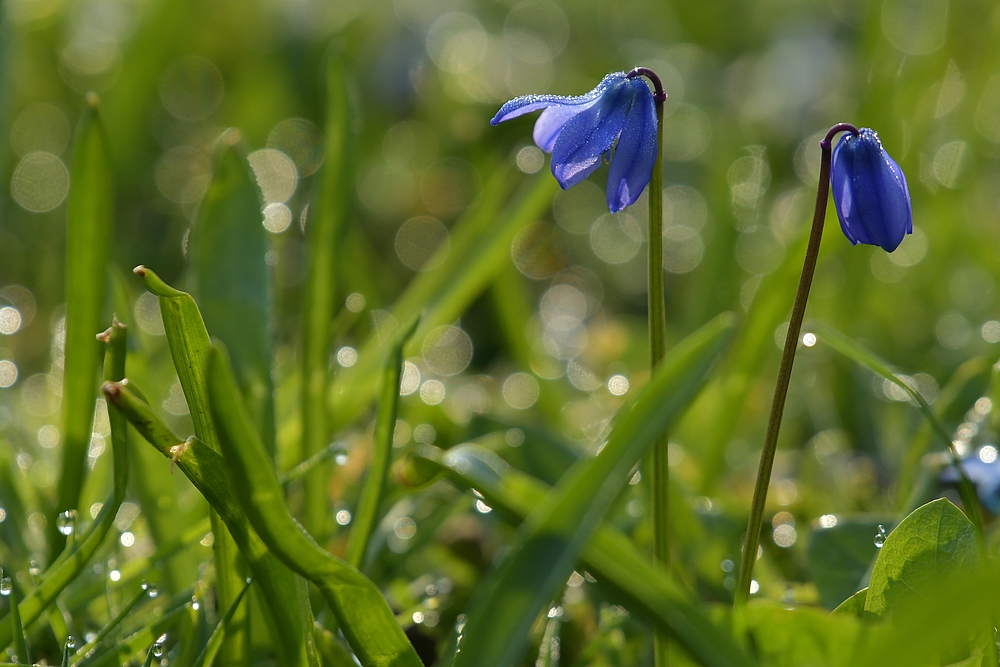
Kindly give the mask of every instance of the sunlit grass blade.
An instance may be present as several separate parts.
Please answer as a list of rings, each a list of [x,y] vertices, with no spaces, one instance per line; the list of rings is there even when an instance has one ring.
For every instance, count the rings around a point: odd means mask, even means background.
[[[326,399],[329,382],[329,361],[337,286],[337,268],[343,253],[339,250],[350,202],[353,198],[351,173],[351,110],[341,65],[337,58],[331,57],[327,65],[326,88],[327,98],[324,165],[320,177],[319,190],[310,211],[306,228],[306,279],[303,294],[302,319],[302,385],[301,394],[303,458],[308,458],[318,453],[327,445],[329,434]],[[304,479],[305,503],[304,521],[306,528],[319,538],[326,534],[330,521],[327,480],[330,466],[320,463]]]
[[[356,667],[356,664],[351,653],[346,649],[333,633],[318,626],[315,627],[315,639],[318,651],[323,667]]]
[[[510,259],[511,244],[518,231],[537,219],[550,205],[557,186],[551,177],[546,175],[529,182],[513,197],[513,202],[508,208],[504,208],[509,176],[501,172],[486,186],[479,205],[455,226],[449,253],[443,264],[413,280],[398,300],[391,313],[398,323],[407,321],[425,306],[426,311],[411,343],[404,348],[404,355],[408,356],[418,350],[428,332],[439,325],[454,322],[491,283]],[[332,399],[335,427],[347,424],[374,399],[375,386],[386,350],[376,332],[360,347],[357,365],[342,371],[334,382]]]
[[[967,477],[960,463],[960,458],[954,447],[951,436],[924,397],[907,382],[893,371],[889,364],[876,355],[837,331],[819,322],[813,322],[809,325],[813,331],[818,333],[817,339],[876,374],[898,385],[916,404],[935,432],[942,440],[960,476],[959,491],[964,508],[982,541],[983,529],[981,510],[975,489]]]
[[[214,450],[219,451],[217,436],[210,412],[205,375],[205,361],[210,339],[200,311],[192,296],[168,285],[149,269],[140,265],[132,271],[142,279],[147,289],[157,296],[168,344],[173,362],[192,417],[196,437]],[[241,565],[233,539],[215,512],[211,510],[210,515],[214,537],[214,558],[216,570],[216,584],[221,604],[230,607],[244,585],[244,578],[240,573]],[[226,636],[226,645],[223,656],[228,663],[240,662],[249,642],[247,608],[242,608],[231,624],[231,629]]]
[[[217,344],[209,354],[209,389],[211,406],[228,468],[244,511],[267,546],[291,568],[314,583],[324,596],[338,620],[340,628],[363,667],[420,667],[421,663],[378,588],[357,570],[319,547],[289,514],[284,499],[284,491],[268,461],[268,456],[252,426],[240,397],[226,356]]]
[[[87,655],[105,639],[109,634],[115,630],[141,601],[149,597],[147,590],[141,588],[118,612],[112,619],[95,634],[93,638],[86,642],[83,646],[79,647],[74,655],[71,659],[71,665],[78,665],[85,661]]]
[[[179,606],[158,616],[149,624],[134,632],[111,649],[100,654],[87,664],[87,667],[116,667],[127,664],[146,649],[151,649],[156,640],[171,629],[182,617],[185,610],[184,606]]]
[[[386,361],[382,374],[382,383],[377,413],[373,443],[373,454],[367,476],[360,494],[347,548],[346,560],[352,567],[361,568],[372,532],[377,521],[379,507],[383,497],[383,491],[391,461],[395,428],[398,410],[400,385],[403,362],[403,348],[419,325],[419,317],[416,317],[397,338]]]
[[[595,457],[582,460],[570,470],[523,522],[513,549],[500,566],[482,583],[470,605],[460,650],[455,657],[455,667],[479,667],[510,664],[520,659],[526,646],[528,632],[540,610],[551,600],[559,587],[564,584],[612,501],[628,480],[633,466],[696,396],[733,328],[734,318],[728,313],[719,316],[676,345],[666,356],[650,380],[622,412],[605,445]]]
[[[717,667],[753,664],[731,637],[713,624],[692,601],[692,596],[679,588],[625,535],[611,524],[601,523],[579,557],[586,569],[605,585],[610,586],[628,607],[647,616],[664,629],[700,664]],[[414,471],[418,476],[417,483],[429,481],[426,474],[444,470],[449,479],[462,488],[473,489],[482,494],[487,505],[517,523],[526,518],[551,490],[547,485],[507,465],[494,454],[476,445],[461,445],[446,452],[434,447],[425,447],[411,456],[409,463],[432,464],[425,472]]]
[[[252,583],[248,582],[240,592],[237,597],[227,610],[216,626],[204,648],[195,661],[192,667],[207,667],[212,664],[218,652],[222,645],[224,636],[235,613],[243,598]]]
[[[113,524],[119,508],[124,499],[128,479],[127,428],[121,420],[112,420],[110,424],[114,466],[114,486],[111,497],[104,503],[100,512],[89,529],[76,540],[73,549],[63,551],[44,574],[40,582],[19,605],[18,610],[25,627],[29,627],[55,600],[58,595],[76,578],[101,544]],[[104,377],[111,379],[120,379],[124,371],[126,350],[126,328],[115,320],[108,331],[101,335],[101,340],[106,344]],[[12,641],[11,624],[0,620],[0,649],[7,647]]]
[[[213,179],[191,231],[189,246],[189,258],[195,284],[194,291],[208,330],[227,344],[232,351],[234,367],[242,394],[250,406],[255,425],[268,452],[273,456],[275,444],[273,385],[271,377],[271,349],[268,318],[269,298],[267,268],[265,257],[268,248],[266,232],[263,227],[260,196],[244,154],[240,133],[230,129],[217,141],[218,151]]]
[[[66,266],[65,280],[66,292],[65,356],[62,386],[62,468],[56,512],[76,509],[83,482],[87,449],[90,443],[97,392],[101,347],[94,337],[101,331],[114,217],[113,175],[106,139],[97,109],[97,96],[87,97],[87,106],[76,130],[71,171],[71,186],[67,206]],[[57,553],[63,542],[52,516],[49,522],[51,543]]]
[[[296,667],[309,664],[304,652],[304,630],[299,623],[294,575],[271,554],[252,528],[241,510],[230,486],[221,456],[195,437],[183,441],[133,392],[126,381],[119,383],[104,383],[102,390],[110,406],[120,411],[144,438],[166,458],[175,460],[176,464],[202,494],[221,518],[239,549],[257,583],[263,591],[274,632],[277,639],[276,654],[279,664]]]

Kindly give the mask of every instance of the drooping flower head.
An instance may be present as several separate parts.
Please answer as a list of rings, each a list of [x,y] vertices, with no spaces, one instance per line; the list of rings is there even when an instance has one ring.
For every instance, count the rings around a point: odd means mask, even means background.
[[[876,133],[869,128],[861,128],[857,136],[850,133],[843,134],[832,154],[831,180],[835,205],[843,232],[852,243],[878,245],[890,253],[897,248],[906,234],[912,233],[912,212],[906,179],[898,164],[886,153]]]
[[[607,188],[607,204],[613,213],[633,204],[649,182],[657,154],[657,116],[653,94],[641,78],[620,71],[606,76],[595,89],[581,96],[533,95],[519,97],[505,103],[491,121],[492,125],[544,108],[534,127],[533,138],[538,147],[552,155],[551,166],[552,172],[562,188],[566,189],[584,180],[600,166],[602,157],[611,159]]]

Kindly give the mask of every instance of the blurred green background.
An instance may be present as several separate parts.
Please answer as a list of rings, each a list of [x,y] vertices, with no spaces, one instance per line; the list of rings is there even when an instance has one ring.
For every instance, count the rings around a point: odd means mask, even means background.
[[[0,34],[0,152],[0,317],[0,552],[0,559],[45,552],[45,516],[53,506],[59,474],[59,402],[64,330],[63,255],[70,138],[88,90],[98,91],[117,176],[117,216],[112,252],[118,275],[108,306],[136,326],[128,373],[180,434],[192,433],[186,405],[169,358],[156,301],[128,271],[142,263],[179,288],[189,287],[185,244],[212,176],[212,145],[226,127],[240,129],[261,192],[269,272],[279,470],[300,462],[297,361],[304,268],[303,233],[323,156],[325,59],[338,56],[349,80],[353,114],[353,199],[342,259],[331,369],[354,367],[363,341],[396,325],[387,311],[410,281],[440,261],[456,221],[497,181],[503,202],[524,182],[549,179],[547,158],[531,144],[531,118],[492,127],[487,122],[506,99],[528,93],[582,94],[609,72],[644,65],[659,73],[668,94],[664,132],[664,222],[668,328],[674,341],[725,309],[741,314],[741,331],[710,386],[671,437],[680,568],[708,600],[728,601],[784,331],[801,263],[819,168],[818,140],[840,120],[874,129],[908,177],[915,230],[892,255],[870,246],[850,247],[831,211],[808,314],[859,340],[898,368],[942,414],[964,449],[986,461],[994,435],[979,428],[991,405],[979,402],[1000,342],[997,247],[1000,223],[1000,6],[988,0],[723,0],[656,2],[608,0],[335,0],[6,0]],[[431,331],[408,359],[395,441],[400,450],[430,443],[446,448],[483,435],[513,464],[553,483],[570,459],[602,443],[616,409],[648,377],[645,324],[645,199],[614,217],[605,210],[603,168],[587,182],[557,195],[514,239],[510,252],[457,321]],[[819,345],[799,349],[770,497],[769,534],[758,570],[763,595],[831,605],[841,591],[818,588],[809,536],[857,513],[863,542],[933,487],[929,439],[904,392]],[[415,496],[393,489],[374,576],[427,637],[440,638],[511,530],[482,502],[440,484]],[[341,449],[329,485],[331,515],[347,526],[372,439],[368,413],[333,434]],[[572,632],[608,638],[603,650],[646,655],[646,637],[635,627],[623,634],[620,608],[590,604],[581,592]],[[107,558],[119,564],[153,552],[156,530],[140,490],[117,521],[122,537]],[[82,517],[109,487],[106,410],[99,403]],[[612,518],[641,543],[648,541],[648,490],[637,473]],[[204,502],[185,480],[174,476],[178,517],[205,516]],[[193,581],[207,550],[174,567],[180,580]],[[328,544],[342,551],[343,541],[334,530]]]

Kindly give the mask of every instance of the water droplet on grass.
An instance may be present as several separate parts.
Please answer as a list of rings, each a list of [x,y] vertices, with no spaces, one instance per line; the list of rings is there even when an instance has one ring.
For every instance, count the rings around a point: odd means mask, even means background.
[[[887,533],[883,525],[879,525],[877,532],[874,538],[874,543],[877,548],[882,548],[884,545],[887,538]]]

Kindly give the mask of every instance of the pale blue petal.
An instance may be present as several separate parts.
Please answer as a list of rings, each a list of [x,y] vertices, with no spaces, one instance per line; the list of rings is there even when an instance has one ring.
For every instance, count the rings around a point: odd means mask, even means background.
[[[605,93],[597,103],[570,119],[559,133],[552,150],[552,172],[562,188],[566,189],[582,181],[600,166],[601,157],[614,143],[621,132],[634,91],[627,85],[617,85]]]
[[[629,79],[629,86],[633,91],[633,101],[628,113],[610,166],[607,188],[607,201],[610,211],[614,213],[634,203],[650,180],[657,154],[657,118],[655,104],[652,94],[644,81],[638,78]]]
[[[533,138],[537,146],[547,153],[551,153],[556,140],[564,125],[575,116],[597,103],[598,98],[581,105],[569,105],[551,106],[545,109],[539,117],[534,127]]]
[[[555,106],[577,106],[590,104],[601,97],[609,87],[619,83],[625,79],[625,72],[610,73],[592,90],[584,95],[576,96],[542,95],[528,95],[515,98],[505,103],[490,122],[493,127],[504,121],[535,111]]]

